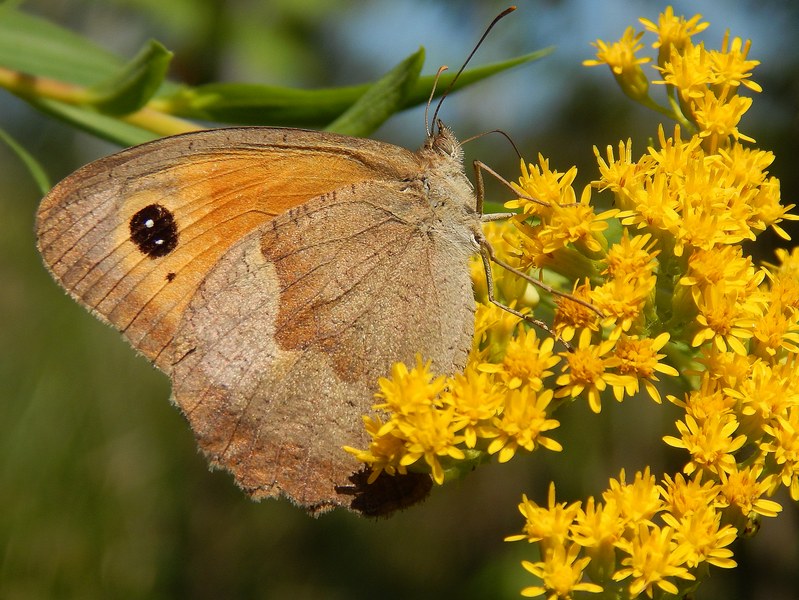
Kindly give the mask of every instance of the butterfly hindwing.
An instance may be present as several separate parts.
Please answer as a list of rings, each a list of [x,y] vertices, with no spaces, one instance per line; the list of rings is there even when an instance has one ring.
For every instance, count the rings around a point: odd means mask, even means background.
[[[378,377],[387,375],[394,361],[413,362],[416,352],[433,359],[440,372],[451,372],[463,367],[470,345],[474,307],[467,263],[469,253],[427,233],[431,207],[420,193],[403,183],[371,182],[318,197],[265,224],[223,256],[204,281],[178,329],[174,351],[174,396],[194,428],[199,443],[213,463],[231,470],[241,486],[257,498],[282,494],[315,511],[348,502],[348,498],[337,493],[359,466],[341,447],[367,444],[361,416],[370,412]]]

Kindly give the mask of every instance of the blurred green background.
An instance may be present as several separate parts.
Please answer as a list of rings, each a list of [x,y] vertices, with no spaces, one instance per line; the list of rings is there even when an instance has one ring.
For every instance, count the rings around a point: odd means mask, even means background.
[[[313,519],[284,501],[250,502],[223,472],[209,472],[180,413],[168,403],[169,381],[70,299],[49,279],[34,248],[33,217],[40,195],[15,155],[0,146],[0,349],[0,598],[513,598],[533,580],[518,566],[521,558],[533,559],[526,544],[501,541],[523,525],[516,508],[522,493],[544,503],[549,480],[557,481],[559,499],[572,501],[600,493],[623,466],[631,473],[650,463],[657,473],[678,465],[683,456],[667,449],[659,438],[672,431],[674,413],[666,406],[606,403],[600,416],[592,415],[581,402],[558,413],[563,454],[538,452],[502,466],[491,465],[434,493],[425,503],[386,520],[364,520],[341,511]],[[506,4],[491,1],[201,0],[30,0],[21,7],[76,31],[114,52],[129,58],[148,38],[156,38],[176,53],[170,76],[185,82],[242,81],[302,86],[342,85],[372,80],[423,44],[428,50],[425,74],[444,64],[454,67],[464,59],[487,23]],[[477,65],[556,44],[559,50],[545,60],[490,79],[449,98],[441,115],[461,138],[499,127],[508,132],[531,161],[541,151],[561,170],[577,163],[583,184],[596,176],[591,148],[632,136],[637,153],[655,132],[656,117],[630,104],[616,89],[606,69],[581,68],[595,38],[614,40],[641,15],[651,19],[666,5],[653,2],[521,1],[517,13],[501,23],[477,55]],[[766,0],[732,3],[720,1],[674,3],[675,12],[690,16],[700,11],[712,25],[702,38],[717,48],[725,29],[754,41],[751,56],[764,62],[753,78],[764,86],[741,129],[778,155],[771,172],[781,178],[785,204],[797,199],[799,171],[796,167],[799,52],[793,42],[799,26],[799,4]],[[785,508],[779,520],[765,521],[757,538],[735,546],[741,567],[733,572],[714,571],[698,598],[796,599],[799,530],[795,505],[780,495]],[[45,117],[3,91],[0,95],[0,126],[16,137],[44,164],[53,181],[115,148]],[[500,136],[489,136],[467,146],[467,162],[479,157],[513,180],[517,176],[518,160]],[[413,109],[389,121],[374,137],[415,148],[423,139],[422,111]],[[765,237],[751,252],[770,260],[774,236]]]

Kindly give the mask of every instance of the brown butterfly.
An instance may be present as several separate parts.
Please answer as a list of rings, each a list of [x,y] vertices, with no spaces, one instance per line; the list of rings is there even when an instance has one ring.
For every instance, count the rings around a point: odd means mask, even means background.
[[[340,447],[367,443],[361,418],[370,409],[378,377],[386,375],[395,361],[412,362],[416,353],[432,358],[436,371],[451,374],[464,366],[472,339],[474,305],[468,266],[469,256],[478,251],[482,236],[473,188],[464,174],[460,145],[448,129],[442,128],[416,153],[385,143],[313,131],[254,127],[204,131],[160,139],[93,162],[64,179],[42,201],[37,218],[38,248],[56,280],[79,302],[121,331],[130,343],[173,379],[173,400],[181,407],[211,463],[231,470],[240,486],[256,498],[283,495],[312,510],[348,503],[349,496],[336,492],[359,467]]]
[[[218,129],[169,137],[126,150],[83,167],[56,186],[42,201],[37,218],[38,247],[53,276],[80,304],[121,331],[126,339],[173,380],[173,401],[181,408],[211,464],[230,470],[239,485],[255,499],[283,495],[312,512],[343,505],[370,515],[414,503],[430,489],[428,475],[392,479],[368,486],[357,462],[341,448],[368,444],[361,418],[373,405],[376,382],[398,361],[412,362],[417,353],[432,360],[435,371],[450,374],[463,368],[472,342],[474,305],[468,261],[482,247],[485,261],[490,250],[484,238],[474,190],[464,173],[461,147],[449,129],[439,125],[417,152],[381,142],[307,130],[261,127]]]

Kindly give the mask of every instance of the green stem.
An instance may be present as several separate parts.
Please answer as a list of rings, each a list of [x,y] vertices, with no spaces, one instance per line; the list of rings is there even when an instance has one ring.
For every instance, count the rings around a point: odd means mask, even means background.
[[[5,68],[0,66],[0,86],[19,97],[32,100],[41,99],[55,100],[70,105],[82,107],[88,110],[95,110],[90,103],[93,97],[85,87],[46,78],[39,77]],[[125,122],[162,136],[179,134],[202,129],[197,124],[168,114],[154,108],[148,104],[139,110],[116,118]]]

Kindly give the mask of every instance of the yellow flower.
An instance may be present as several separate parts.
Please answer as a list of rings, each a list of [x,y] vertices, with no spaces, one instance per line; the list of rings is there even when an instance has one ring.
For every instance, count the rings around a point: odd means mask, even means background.
[[[669,527],[648,526],[642,523],[638,526],[635,536],[630,540],[625,539],[618,542],[617,547],[628,555],[621,561],[624,566],[613,575],[613,580],[620,581],[632,576],[633,579],[628,588],[630,597],[635,598],[643,592],[649,597],[653,597],[657,588],[668,594],[677,595],[680,589],[668,578],[678,578],[690,580],[696,579],[683,565],[687,558],[687,550],[679,545],[675,539],[673,530]]]
[[[779,468],[776,480],[789,489],[792,500],[799,501],[799,406],[795,405],[789,409],[787,417],[775,420],[773,424],[764,425],[763,432],[772,437],[770,441],[762,443],[760,447],[763,452],[772,456],[774,462]]]
[[[664,182],[680,182],[687,173],[687,167],[693,163],[705,161],[705,156],[701,146],[701,140],[696,136],[691,136],[688,140],[683,140],[679,124],[674,126],[672,137],[667,138],[663,124],[659,124],[658,129],[658,143],[659,149],[653,146],[648,147],[648,152],[653,164],[646,174],[652,176],[659,175],[664,178]]]
[[[399,464],[406,451],[405,440],[393,434],[393,422],[391,427],[385,429],[385,424],[379,417],[373,418],[364,415],[363,419],[366,431],[372,439],[368,450],[362,450],[349,446],[344,446],[343,449],[354,456],[357,460],[368,465],[371,470],[367,483],[373,483],[384,470],[388,475],[403,474],[407,472],[406,466]]]
[[[698,471],[695,476],[687,480],[680,472],[673,478],[668,475],[664,476],[663,484],[657,485],[664,503],[663,509],[677,519],[682,517],[707,508],[715,509],[723,505],[717,500],[720,490],[718,483],[710,479],[702,484],[702,471]]]
[[[732,415],[738,404],[737,400],[728,394],[728,389],[717,379],[712,377],[704,371],[698,391],[693,389],[686,395],[684,400],[680,400],[673,396],[667,396],[668,400],[681,408],[698,422],[702,422],[712,416]]]
[[[385,402],[374,405],[375,410],[388,411],[388,419],[364,417],[364,422],[367,432],[372,439],[368,450],[363,451],[347,446],[345,450],[372,468],[369,481],[374,481],[382,470],[390,474],[406,472],[407,467],[424,458],[436,483],[444,483],[444,471],[440,461],[441,456],[457,460],[465,459],[465,455],[459,446],[465,438],[457,433],[468,424],[462,417],[456,419],[455,407],[442,405],[441,395],[448,383],[445,377],[434,377],[430,372],[430,362],[424,363],[417,354],[415,367],[410,370],[402,363],[393,364],[391,378],[379,379],[380,392],[376,396]]]
[[[631,201],[631,209],[620,218],[622,224],[626,227],[648,227],[652,230],[675,231],[680,225],[681,217],[678,211],[680,206],[678,196],[669,183],[669,179],[664,173],[656,171],[644,181],[643,187],[637,191]]]
[[[637,162],[632,160],[632,142],[629,138],[626,142],[619,142],[618,149],[618,159],[614,158],[613,146],[607,145],[606,150],[607,162],[601,155],[599,149],[595,146],[593,150],[599,167],[600,179],[591,182],[599,191],[610,190],[616,197],[615,206],[623,211],[627,211],[634,207],[633,200],[641,189],[649,171],[651,161],[646,155]]]
[[[768,491],[769,483],[766,478],[760,479],[764,468],[759,465],[749,467],[720,473],[721,495],[731,507],[735,507],[743,518],[749,518],[755,515],[759,515],[767,517],[776,517],[782,509],[781,504],[763,497]]]
[[[699,136],[706,139],[705,148],[710,152],[716,152],[718,148],[728,146],[730,136],[735,140],[755,141],[754,139],[741,133],[737,126],[744,113],[751,107],[752,99],[735,95],[729,98],[724,92],[720,98],[708,89],[702,97],[694,99],[694,119],[700,130]]]
[[[750,373],[753,357],[730,351],[720,351],[714,346],[707,346],[696,360],[705,367],[702,375],[707,384],[717,381],[720,388],[733,387],[739,382],[744,380]],[[730,406],[734,405],[734,401]]]
[[[721,50],[717,51],[710,50],[710,56],[719,82],[728,85],[735,87],[740,84],[755,92],[762,92],[761,86],[755,82],[750,80],[751,72],[761,62],[756,60],[746,60],[751,44],[750,40],[743,41],[740,37],[733,38],[731,44],[728,30],[724,35]]]
[[[478,368],[484,372],[495,373],[504,383],[507,388],[511,390],[524,386],[530,386],[535,392],[543,388],[545,379],[554,373],[550,369],[560,362],[561,358],[553,353],[554,343],[554,338],[550,336],[542,340],[538,338],[535,331],[531,329],[520,329],[517,334],[508,344],[501,364],[483,363]]]
[[[688,271],[679,281],[680,285],[690,287],[694,300],[698,305],[702,300],[701,296],[704,289],[715,286],[720,287],[730,292],[750,293],[755,290],[764,277],[764,272],[755,270],[751,257],[744,257],[741,246],[714,246],[708,249],[698,249],[692,252],[688,259]]]
[[[660,251],[655,249],[657,242],[653,240],[651,234],[638,235],[631,237],[627,229],[623,229],[621,240],[610,247],[604,260],[607,268],[601,273],[611,278],[624,279],[639,279],[651,276],[657,265],[656,258]]]
[[[717,474],[734,471],[737,467],[734,453],[743,446],[746,441],[746,436],[731,437],[739,426],[733,415],[710,414],[707,419],[699,422],[687,413],[683,421],[677,421],[676,425],[682,437],[665,436],[663,440],[669,445],[678,448],[685,448],[691,455],[691,461],[687,463],[683,470],[688,475],[701,468],[708,469]]]
[[[488,361],[500,360],[520,321],[519,317],[493,304],[477,303],[475,315],[475,330],[472,354]]]
[[[493,419],[491,427],[480,432],[482,437],[493,438],[487,449],[489,454],[499,453],[498,460],[503,463],[511,459],[519,448],[532,452],[538,445],[554,451],[562,451],[562,446],[553,439],[546,437],[541,433],[557,428],[560,422],[548,418],[547,409],[552,399],[552,390],[546,390],[536,393],[530,386],[510,391],[501,414]]]
[[[569,505],[565,503],[556,503],[555,485],[551,482],[548,493],[548,507],[541,507],[523,495],[522,501],[518,506],[519,511],[525,518],[524,533],[506,537],[504,541],[517,541],[540,542],[544,551],[550,548],[564,545],[568,540],[571,526],[580,509],[580,503],[576,502]]]
[[[643,276],[639,278],[628,277],[611,279],[604,284],[591,289],[590,302],[606,315],[601,324],[616,329],[615,335],[638,328],[642,323],[645,308],[657,281],[654,276]]]
[[[648,80],[640,65],[650,62],[650,57],[637,58],[634,54],[644,46],[640,42],[643,32],[636,33],[633,27],[628,27],[619,41],[609,45],[601,39],[592,44],[597,48],[597,59],[591,59],[583,61],[583,66],[596,66],[607,64],[624,93],[635,100],[640,100],[648,97]]]
[[[661,403],[661,397],[657,388],[652,382],[660,381],[655,373],[661,373],[673,377],[678,377],[679,373],[674,367],[658,362],[667,355],[657,353],[669,340],[669,334],[665,332],[653,339],[649,338],[641,339],[636,336],[622,336],[614,348],[614,353],[619,360],[617,369],[619,374],[630,376],[631,380],[624,388],[618,387],[613,388],[616,399],[621,401],[625,392],[629,396],[633,396],[638,392],[639,384],[643,383],[644,387],[651,398],[657,403]]]
[[[539,201],[534,202],[526,198],[522,198],[506,202],[504,206],[509,209],[516,209],[521,208],[525,215],[533,215],[544,216],[548,215],[551,206],[568,203],[563,201],[564,195],[568,198],[569,193],[573,194],[571,186],[577,174],[577,168],[573,167],[563,173],[550,169],[549,160],[538,154],[539,166],[529,163],[529,167],[522,159],[521,164],[522,173],[518,184],[512,184],[514,188]]]
[[[541,236],[541,232],[544,226],[539,223],[535,225],[528,222],[520,222],[513,220],[520,234],[520,247],[519,245],[521,269],[526,270],[538,270],[538,271],[558,265],[560,260],[561,252],[546,252],[544,249],[544,241]]]
[[[600,393],[610,384],[624,387],[628,379],[609,372],[609,367],[614,365],[617,361],[611,352],[615,344],[613,340],[602,341],[596,344],[592,342],[591,330],[583,328],[578,341],[578,346],[569,351],[560,354],[564,361],[564,373],[559,376],[555,383],[559,388],[555,394],[556,398],[575,397],[585,395],[593,412],[597,413],[601,412],[601,404]]]
[[[682,101],[681,106],[687,117],[691,117],[692,100],[703,95],[709,85],[715,81],[712,62],[702,43],[695,45],[686,40],[684,47],[679,50],[673,47],[664,62],[655,67],[661,74],[663,79],[652,83],[657,84],[665,84],[674,87],[678,92]]]
[[[539,234],[542,241],[543,251],[547,253],[556,251],[569,244],[573,244],[587,255],[598,254],[606,248],[607,242],[601,233],[608,228],[607,220],[619,211],[611,210],[596,214],[590,203],[591,197],[591,187],[586,185],[581,195],[580,201],[576,202],[573,190],[569,188],[572,195],[565,198],[565,205],[552,204],[550,215],[545,219]]]
[[[560,296],[555,299],[557,310],[553,323],[553,330],[559,338],[567,342],[571,341],[578,330],[598,331],[600,327],[598,315],[588,307],[564,296]],[[575,284],[572,294],[575,298],[590,302],[591,290],[590,285],[587,278],[583,285]]]
[[[780,198],[780,181],[772,177],[763,182],[756,190],[755,194],[750,197],[750,214],[748,223],[753,230],[758,232],[770,228],[784,240],[789,240],[790,236],[778,223],[784,220],[794,221],[799,219],[799,215],[787,213],[797,206],[795,204],[783,205]]]
[[[477,441],[479,427],[482,422],[491,420],[502,408],[504,396],[488,374],[480,372],[476,364],[469,364],[463,374],[457,373],[451,381],[450,390],[442,396],[442,403],[454,407],[455,411],[453,418],[453,429],[460,432],[467,448],[474,448]]]
[[[588,497],[584,510],[580,510],[576,516],[572,527],[571,538],[578,544],[584,547],[587,555],[592,559],[588,568],[589,574],[594,581],[605,581],[610,578],[616,567],[616,558],[615,545],[621,539],[625,532],[626,519],[623,519],[618,506],[612,498],[606,503],[597,503],[593,497]]]
[[[572,529],[572,538],[580,545],[590,548],[598,548],[604,545],[613,545],[624,535],[626,518],[622,518],[620,509],[614,498],[610,497],[606,503],[597,503],[593,497],[588,497],[584,511],[580,510],[576,516]]]
[[[637,527],[639,523],[651,523],[651,518],[662,508],[662,503],[655,478],[650,472],[649,466],[642,472],[636,472],[633,483],[627,484],[625,469],[621,470],[619,480],[611,479],[609,489],[603,493],[603,498],[607,504],[612,503],[616,505],[621,520],[628,527]]]
[[[729,348],[742,355],[748,354],[743,342],[752,337],[752,333],[755,323],[750,311],[745,310],[746,306],[737,292],[726,292],[721,286],[707,287],[698,299],[697,305],[699,312],[696,317],[698,328],[691,341],[692,346],[697,347],[711,340],[718,350],[725,351]]]
[[[441,457],[447,457],[457,460],[465,459],[465,454],[458,446],[463,440],[463,436],[457,435],[457,431],[465,425],[462,421],[456,420],[454,407],[439,409],[431,406],[407,415],[397,423],[397,427],[406,441],[406,451],[400,460],[400,465],[406,467],[423,458],[430,469],[434,481],[440,485],[444,483],[444,471],[440,461]]]
[[[679,517],[666,513],[661,515],[665,523],[674,529],[674,539],[678,547],[686,553],[685,563],[688,568],[695,568],[705,562],[721,568],[734,568],[737,564],[732,558],[733,552],[727,548],[737,538],[737,530],[730,525],[721,526],[721,513],[706,505]]]
[[[789,214],[796,204],[782,204],[780,196],[780,181],[775,177],[769,177],[766,169],[774,160],[774,154],[755,148],[748,148],[736,143],[727,148],[719,148],[719,156],[724,170],[721,172],[726,186],[735,190],[738,198],[745,203],[746,217],[746,226],[753,232],[762,232],[771,227],[784,241],[791,238],[779,224],[782,220],[791,221],[799,220],[799,215]]]
[[[690,41],[690,37],[703,31],[709,26],[709,22],[700,22],[702,15],[696,14],[687,21],[684,16],[675,17],[672,6],[667,6],[665,10],[659,15],[657,24],[645,18],[638,19],[644,26],[646,30],[657,34],[658,40],[652,44],[652,48],[659,49],[658,64],[662,66],[672,53],[672,48],[679,54]]]
[[[772,303],[780,305],[790,314],[796,315],[799,311],[799,273],[794,273],[788,268],[780,268],[780,270],[774,274],[766,270],[764,271],[770,280],[768,297]],[[785,265],[785,267],[790,267],[790,265]]]
[[[446,384],[445,377],[435,377],[430,373],[431,361],[423,363],[421,356],[416,355],[416,366],[409,371],[405,363],[395,363],[392,367],[391,378],[379,378],[378,383],[380,391],[375,397],[384,400],[373,407],[380,410],[390,410],[396,413],[406,414],[411,413],[421,407],[429,406],[436,400]]]
[[[790,251],[781,248],[774,250],[780,264],[776,267],[777,273],[774,278],[787,283],[792,283],[796,290],[792,295],[798,308],[799,306],[799,245]],[[784,301],[784,305],[789,303]]]
[[[775,157],[772,152],[745,146],[737,142],[726,148],[719,148],[718,155],[723,171],[726,186],[737,188],[744,194],[769,182],[768,168],[773,162]]]
[[[725,391],[739,402],[738,410],[742,416],[742,423],[745,427],[744,432],[758,438],[764,424],[787,414],[790,407],[799,405],[799,392],[796,388],[791,386],[790,380],[796,377],[795,373],[782,374],[763,361],[758,361],[753,364],[748,377],[744,379],[734,388],[729,388]]]
[[[558,599],[572,600],[574,592],[588,592],[595,593],[602,592],[603,588],[599,585],[583,581],[583,571],[591,559],[587,557],[579,558],[580,548],[577,544],[571,544],[567,550],[565,546],[557,546],[545,553],[544,560],[534,563],[527,561],[522,561],[523,568],[540,579],[543,585],[539,586],[530,586],[523,589],[521,594],[526,597],[536,597],[546,594],[547,600],[554,600]]]

